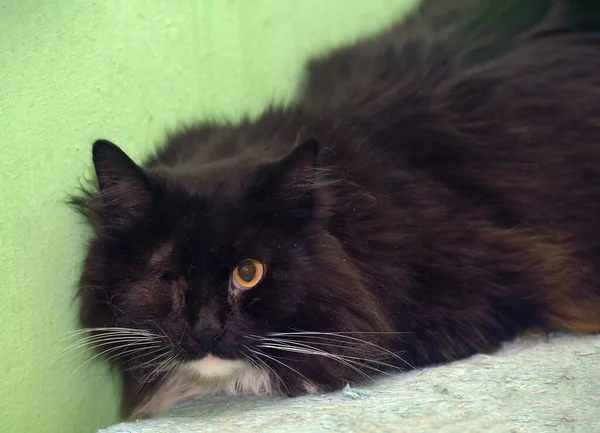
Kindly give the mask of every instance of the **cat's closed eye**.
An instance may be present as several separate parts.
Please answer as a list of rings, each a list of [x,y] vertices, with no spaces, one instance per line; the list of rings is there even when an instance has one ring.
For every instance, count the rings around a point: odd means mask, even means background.
[[[176,281],[177,277],[173,270],[170,268],[164,268],[160,273],[160,278],[163,282],[168,283],[172,283]]]

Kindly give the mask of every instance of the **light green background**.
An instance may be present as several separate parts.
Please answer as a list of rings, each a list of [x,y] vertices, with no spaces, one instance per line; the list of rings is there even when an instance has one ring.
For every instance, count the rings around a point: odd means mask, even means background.
[[[75,285],[88,233],[81,221],[63,202],[89,170],[91,141],[102,136],[117,142],[134,157],[142,156],[164,136],[165,131],[206,116],[233,119],[245,113],[256,114],[269,102],[288,100],[294,95],[303,61],[312,53],[379,29],[416,3],[412,0],[80,0],[42,1],[38,0],[0,1],[0,416],[0,432],[87,432],[117,420],[118,386],[102,363],[85,363],[86,355],[80,351],[55,356],[67,343],[60,341],[76,324]]]

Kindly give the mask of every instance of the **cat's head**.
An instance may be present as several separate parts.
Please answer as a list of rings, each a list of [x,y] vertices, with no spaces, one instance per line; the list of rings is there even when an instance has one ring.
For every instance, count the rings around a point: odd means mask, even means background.
[[[344,371],[355,372],[363,369],[342,357],[351,353],[358,359],[373,351],[369,343],[361,344],[361,336],[387,330],[385,317],[378,302],[365,287],[363,279],[341,242],[327,231],[330,215],[335,212],[336,178],[319,165],[319,148],[316,140],[308,139],[282,158],[237,171],[235,165],[220,168],[230,173],[209,180],[200,166],[174,170],[167,167],[141,168],[113,143],[98,140],[93,147],[93,159],[98,182],[97,194],[77,202],[97,226],[82,275],[82,321],[86,327],[95,328],[96,342],[116,363],[145,375],[185,367],[206,378],[223,378],[248,368],[260,369],[273,377],[279,388],[294,393],[313,384],[338,386]]]

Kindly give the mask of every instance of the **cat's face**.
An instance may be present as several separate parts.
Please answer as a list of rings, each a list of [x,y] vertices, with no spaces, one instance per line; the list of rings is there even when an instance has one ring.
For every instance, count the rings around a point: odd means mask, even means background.
[[[93,328],[121,328],[121,338],[107,344],[114,350],[111,354],[120,364],[134,370],[155,372],[183,365],[193,366],[204,377],[221,377],[233,373],[236,369],[262,365],[286,376],[306,377],[309,373],[300,365],[307,357],[320,358],[314,353],[306,353],[305,339],[318,333],[348,331],[364,332],[385,330],[385,323],[378,304],[364,288],[360,276],[338,240],[328,233],[312,170],[317,158],[317,143],[310,141],[298,147],[283,160],[257,167],[246,177],[207,191],[193,191],[174,177],[140,169],[117,147],[107,142],[97,142],[94,147],[94,162],[98,178],[101,204],[101,223],[97,237],[92,244],[82,279],[84,325]],[[282,367],[281,362],[299,364],[290,370]],[[314,382],[327,382],[327,378],[316,377]],[[319,342],[325,347],[328,340],[322,336]],[[322,371],[317,376],[335,375]],[[288,339],[283,333],[295,333]],[[286,361],[279,360],[284,351]]]

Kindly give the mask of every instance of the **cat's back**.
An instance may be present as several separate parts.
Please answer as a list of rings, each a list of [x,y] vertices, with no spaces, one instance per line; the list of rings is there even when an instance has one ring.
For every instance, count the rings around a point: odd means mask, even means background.
[[[531,194],[547,195],[549,201],[566,201],[552,192],[584,187],[581,178],[594,179],[584,189],[595,194],[600,186],[600,152],[596,141],[600,133],[600,4],[593,10],[580,9],[582,2],[575,0],[552,1],[546,0],[497,2],[492,0],[430,0],[424,2],[424,9],[382,35],[340,50],[311,63],[301,105],[310,111],[335,120],[343,119],[389,158],[440,181],[448,187],[457,188],[470,197],[474,188],[480,196],[478,185],[494,184],[488,188],[504,195],[518,196],[526,183],[532,186]],[[512,9],[515,20],[501,14]],[[581,11],[582,16],[593,16],[582,21],[574,11]]]
[[[570,232],[578,232],[584,243],[595,229],[600,207],[595,199],[600,193],[600,121],[600,23],[590,20],[582,24],[567,13],[583,3],[577,1],[515,0],[500,2],[489,0],[425,1],[425,9],[382,35],[338,51],[311,64],[301,104],[308,110],[332,119],[343,119],[391,164],[377,171],[377,176],[390,176],[402,170],[419,179],[410,186],[415,190],[427,182],[431,196],[447,194],[450,202],[464,204],[471,211],[485,211],[498,226],[505,228],[520,226],[543,228],[562,226]],[[512,21],[500,12],[512,8],[518,18]],[[355,173],[362,166],[364,158],[358,157],[351,165]],[[400,187],[396,193],[401,198],[408,192]],[[600,21],[599,8],[591,18]],[[456,6],[455,13],[443,13]],[[476,18],[459,21],[464,16]]]
[[[425,0],[419,9],[384,32],[317,58],[309,63],[300,103],[311,110],[354,116],[366,105],[383,105],[399,97],[409,103],[439,97],[450,83],[483,68],[495,67],[495,62],[503,62],[504,80],[519,74],[520,63],[525,62],[529,68],[536,67],[538,73],[558,68],[565,69],[597,57],[598,39],[572,35],[600,30],[600,5],[584,7],[582,0],[507,0],[503,2],[492,0]],[[537,55],[527,58],[536,49],[541,50]],[[558,80],[554,85],[563,85]]]

